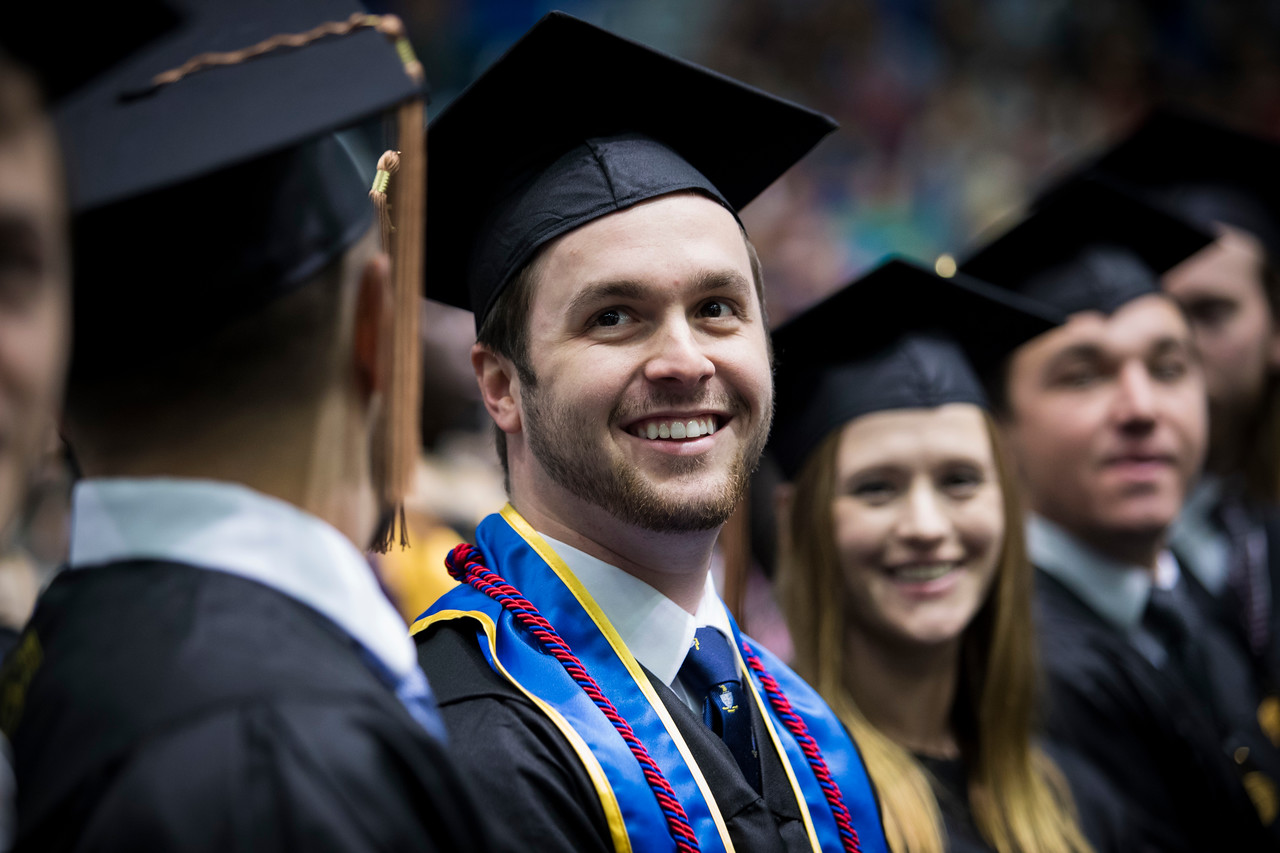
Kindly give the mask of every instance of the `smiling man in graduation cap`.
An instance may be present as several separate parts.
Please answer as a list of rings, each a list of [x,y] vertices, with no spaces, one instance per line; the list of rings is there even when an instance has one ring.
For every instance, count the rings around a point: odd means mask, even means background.
[[[1223,748],[1218,722],[1203,701],[1211,671],[1205,633],[1193,624],[1194,609],[1164,541],[1203,459],[1206,425],[1203,381],[1186,322],[1174,301],[1159,291],[1159,275],[1209,243],[1211,236],[1104,184],[1074,177],[1045,194],[1026,219],[970,256],[960,270],[1041,301],[1069,316],[1065,324],[1018,347],[995,386],[993,401],[1021,476],[1029,508],[1027,551],[1036,568],[1042,658],[1046,674],[1048,733],[1085,754],[1131,801],[1130,820],[1135,838],[1158,850],[1273,849],[1246,795],[1247,754],[1240,769]]]
[[[441,726],[409,638],[363,556],[403,486],[404,405],[416,412],[416,329],[400,322],[419,308],[423,164],[421,77],[396,20],[369,16],[350,2],[190,2],[172,3],[173,29],[62,100],[55,117],[65,148],[75,226],[75,349],[67,398],[66,433],[86,476],[75,490],[69,565],[50,587],[2,674],[0,724],[12,739],[19,787],[17,850],[483,850],[483,829],[440,742]],[[398,112],[399,173],[378,176],[375,195],[396,229],[380,228],[369,193],[380,147],[363,156],[357,135],[334,131]],[[377,243],[390,236],[394,267]],[[378,167],[389,173],[397,166],[393,153]]]
[[[477,529],[478,548],[455,548],[449,566],[462,583],[415,623],[421,661],[436,687],[456,754],[485,782],[495,814],[517,826],[529,847],[541,850],[885,850],[876,804],[853,743],[824,703],[780,662],[740,633],[711,585],[709,570],[717,534],[739,499],[769,433],[773,394],[759,268],[736,213],[834,127],[825,117],[557,13],[539,23],[435,120],[429,134],[432,230],[428,245],[428,294],[475,311],[479,341],[471,353],[483,399],[497,427],[512,502]]]

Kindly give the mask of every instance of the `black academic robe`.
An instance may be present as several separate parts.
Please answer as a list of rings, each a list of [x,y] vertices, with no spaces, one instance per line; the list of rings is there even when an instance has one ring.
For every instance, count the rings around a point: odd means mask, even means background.
[[[170,563],[139,561],[61,573],[47,591],[0,677],[0,722],[12,740],[18,791],[17,851],[309,851],[445,851],[490,849],[484,823],[444,750],[432,740],[361,660],[350,638],[321,614],[266,586],[233,575]]]
[[[945,759],[916,755],[917,760],[930,774],[934,794],[943,820],[943,826],[946,836],[948,853],[995,853],[994,849],[981,836],[974,821],[967,791],[967,770],[963,759]]]
[[[1071,751],[1058,745],[1044,745],[1045,749],[1067,781],[1072,795],[1082,831],[1096,853],[1127,853],[1134,849],[1127,828],[1127,818],[1122,799],[1116,796],[1106,779]],[[946,759],[917,755],[917,759],[929,773],[946,834],[948,853],[995,853],[995,849],[981,835],[974,819],[968,792],[968,771],[963,758]]]
[[[613,846],[596,790],[580,760],[559,730],[520,691],[488,665],[474,639],[473,626],[465,622],[443,622],[418,634],[419,658],[431,682],[451,735],[449,745],[457,761],[483,781],[487,796],[526,849],[547,853],[575,851],[612,852]],[[753,703],[748,703],[760,750],[763,797],[747,783],[725,744],[670,689],[650,674],[650,679],[705,776],[737,851],[751,853],[811,850],[799,806]]]
[[[1189,571],[1181,577],[1202,618],[1202,623],[1196,626],[1199,650],[1207,665],[1200,685],[1190,678],[1206,711],[1216,724],[1223,752],[1237,758],[1243,772],[1257,775],[1254,785],[1270,788],[1273,807],[1279,806],[1277,784],[1280,780],[1280,743],[1271,738],[1280,736],[1280,720],[1266,720],[1265,708],[1268,702],[1276,703],[1280,694],[1270,670],[1270,656],[1253,654],[1237,611],[1229,598],[1215,597],[1206,590]],[[1255,788],[1265,800],[1269,797],[1261,788]]]
[[[1226,589],[1216,596],[1208,592],[1192,572],[1184,572],[1204,610],[1235,646],[1240,656],[1251,668],[1256,691],[1261,695],[1280,695],[1280,510],[1270,509],[1264,513],[1261,523],[1266,542],[1267,572],[1270,590],[1269,644],[1260,652],[1255,652],[1250,645],[1237,596],[1232,590]]]
[[[1270,598],[1269,644],[1261,653],[1255,654],[1249,646],[1238,600],[1232,591],[1228,590],[1216,597],[1203,592],[1213,600],[1213,606],[1209,612],[1221,623],[1253,663],[1261,690],[1280,694],[1280,508],[1268,507],[1252,510],[1257,513],[1265,537]]]
[[[1143,851],[1275,851],[1277,843],[1265,833],[1234,765],[1221,748],[1215,726],[1187,685],[1171,672],[1157,669],[1119,632],[1052,576],[1037,570],[1036,587],[1041,656],[1047,692],[1045,703],[1047,734],[1088,760],[1125,797],[1133,849]]]
[[[1270,586],[1270,599],[1269,644],[1264,653],[1258,657],[1258,667],[1265,672],[1271,688],[1280,693],[1280,508],[1272,507],[1265,511],[1263,524],[1267,546],[1267,567]]]

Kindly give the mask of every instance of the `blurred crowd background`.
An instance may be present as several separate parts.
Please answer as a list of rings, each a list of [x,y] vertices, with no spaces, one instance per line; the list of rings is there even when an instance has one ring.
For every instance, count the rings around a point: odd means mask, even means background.
[[[841,130],[748,209],[744,219],[766,267],[772,321],[777,323],[895,251],[931,263],[939,252],[955,251],[1015,208],[1052,170],[1125,129],[1152,103],[1164,101],[1191,106],[1244,128],[1280,136],[1280,3],[1275,0],[717,0],[393,0],[389,8],[406,17],[433,90],[431,110],[437,111],[545,12],[558,7],[623,34],[825,111],[840,122]]]
[[[743,219],[764,263],[771,323],[776,325],[896,252],[931,265],[941,253],[960,253],[977,236],[1009,217],[1057,171],[1119,136],[1157,102],[1190,106],[1242,128],[1280,137],[1280,0],[698,0],[384,0],[374,8],[402,15],[425,67],[432,92],[429,114],[435,114],[545,13],[555,8],[824,111],[839,121],[842,128],[744,211]],[[424,416],[428,446],[416,498],[421,538],[462,536],[504,500],[486,416],[479,404],[467,354],[475,334],[470,314],[429,302],[425,326],[428,349]],[[785,657],[790,644],[762,577],[752,574],[742,603],[755,635]],[[392,555],[383,572],[390,588],[442,575],[436,564],[447,543]],[[757,553],[769,553],[768,504],[757,499],[751,522]],[[397,590],[407,601],[431,600],[439,589]]]
[[[742,217],[764,263],[771,322],[776,325],[895,252],[931,264],[941,252],[961,253],[968,242],[1010,215],[1056,171],[1121,133],[1157,102],[1188,105],[1239,127],[1280,137],[1280,0],[644,0],[374,0],[370,8],[404,17],[432,89],[429,115],[436,113],[546,12],[557,7],[630,37],[823,110],[839,120],[842,128],[750,206]],[[470,313],[428,302],[423,332],[427,342],[424,424],[427,447],[410,515],[417,548],[391,554],[380,569],[408,619],[450,583],[439,565],[444,552],[505,500],[485,412],[480,408],[468,355],[475,331]],[[14,560],[39,566],[40,583],[65,556],[66,467],[52,462],[34,491],[18,555],[0,555],[0,568]],[[15,597],[28,607],[36,586],[26,581]],[[788,642],[780,630],[773,646],[785,655]],[[754,585],[746,598],[767,597],[763,584]],[[757,620],[756,636],[773,634]]]

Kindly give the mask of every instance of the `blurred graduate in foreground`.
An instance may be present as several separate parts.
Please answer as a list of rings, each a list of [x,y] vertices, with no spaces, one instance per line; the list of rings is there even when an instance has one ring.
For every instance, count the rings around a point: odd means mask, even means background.
[[[483,850],[483,828],[438,740],[444,735],[404,628],[362,554],[392,514],[406,437],[418,434],[394,399],[414,409],[416,333],[400,319],[417,315],[421,270],[403,249],[420,245],[423,181],[420,67],[397,45],[398,21],[369,16],[351,2],[306,3],[185,2],[171,6],[172,29],[62,100],[56,116],[66,149],[75,227],[75,348],[67,397],[66,432],[86,477],[75,487],[70,563],[48,590],[3,672],[0,724],[13,741],[19,790],[17,850]],[[401,162],[382,161],[347,126],[397,113]],[[393,203],[396,266],[390,266],[369,186]]]

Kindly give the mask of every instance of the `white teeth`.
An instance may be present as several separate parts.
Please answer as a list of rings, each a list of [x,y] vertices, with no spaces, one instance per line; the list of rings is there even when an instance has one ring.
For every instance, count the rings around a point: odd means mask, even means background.
[[[632,428],[632,433],[639,438],[656,439],[674,439],[697,438],[715,433],[719,427],[715,416],[684,421],[662,422],[653,422]]]
[[[950,572],[955,566],[951,563],[940,563],[938,564],[903,567],[892,570],[892,574],[898,579],[909,582],[926,582],[938,579]]]

